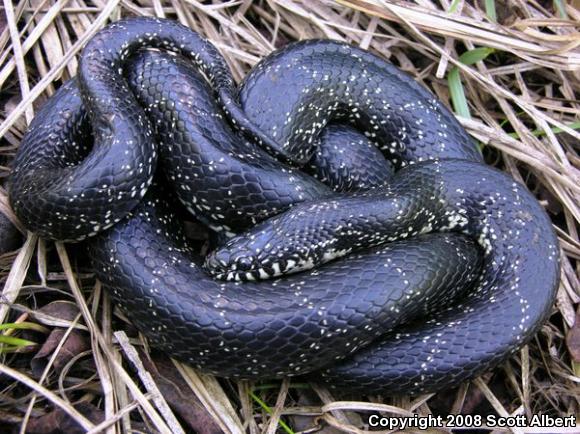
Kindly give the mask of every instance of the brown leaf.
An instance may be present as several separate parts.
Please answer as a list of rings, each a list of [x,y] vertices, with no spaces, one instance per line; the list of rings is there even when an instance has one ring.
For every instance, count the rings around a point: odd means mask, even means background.
[[[153,361],[143,354],[142,360],[145,368],[149,371],[164,397],[173,410],[177,413],[192,430],[198,434],[217,434],[222,432],[222,431],[181,376],[169,358],[156,354],[152,354]]]
[[[79,312],[78,308],[75,303],[70,302],[62,300],[58,300],[50,303],[37,310],[41,313],[60,319],[67,321],[72,321],[75,319]]]
[[[86,431],[81,426],[63,410],[59,408],[57,408],[42,416],[35,418],[31,418],[28,423],[26,433],[31,434],[81,434]],[[75,406],[77,410],[93,423],[98,424],[104,420],[104,412],[90,403],[80,403]]]
[[[65,365],[74,357],[90,348],[90,343],[88,337],[84,332],[77,330],[72,330],[66,339],[55,359],[53,367],[56,372],[60,372]],[[56,349],[67,332],[67,329],[56,327],[51,332],[46,340],[40,349],[31,361],[31,366],[33,373],[37,376],[41,375],[53,353]],[[38,310],[38,312],[64,321],[73,321],[77,316],[79,312],[78,308],[74,303],[66,301],[60,300],[49,303]]]
[[[80,353],[90,349],[90,343],[86,333],[76,330],[72,330],[56,357],[52,366],[56,372],[60,372],[67,363],[74,357]],[[40,377],[53,353],[66,333],[65,329],[56,328],[52,331],[40,349],[31,361],[31,368],[35,376]]]
[[[580,307],[576,314],[575,322],[568,332],[566,338],[566,343],[570,354],[575,363],[580,363]]]

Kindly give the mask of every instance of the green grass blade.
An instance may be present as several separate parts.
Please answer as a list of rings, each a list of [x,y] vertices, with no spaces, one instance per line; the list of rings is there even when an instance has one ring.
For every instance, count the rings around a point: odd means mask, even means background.
[[[272,413],[272,409],[262,400],[252,391],[249,391],[250,395],[267,413],[271,415]],[[281,420],[279,420],[278,423],[288,434],[295,434],[293,430],[284,422]]]
[[[460,1],[461,0],[453,0],[450,6],[448,12],[450,13],[455,13],[459,5]]]
[[[17,347],[24,347],[38,344],[35,342],[20,338],[18,338],[10,336],[6,336],[0,335],[0,348],[2,348],[2,346],[7,345]]]
[[[542,129],[536,129],[531,132],[534,136],[538,137],[546,135],[546,132]],[[567,125],[567,127],[576,130],[580,129],[580,121],[577,121]],[[554,134],[556,134],[564,132],[564,130],[558,127],[549,128]],[[512,133],[508,133],[509,136],[515,138],[520,138],[518,134],[519,133],[513,132]]]
[[[454,66],[448,74],[448,83],[451,101],[455,112],[459,115],[466,118],[471,118],[469,109],[462,82],[460,76],[458,68]]]
[[[38,324],[29,322],[22,322],[20,323],[8,323],[0,324],[0,331],[5,331],[6,334],[0,334],[0,353],[7,353],[16,351],[24,347],[32,346],[38,343],[24,339],[15,337],[9,335],[11,330],[32,330],[47,333],[48,329]]]
[[[464,52],[459,58],[460,62],[466,65],[470,65],[474,64],[479,61],[482,61],[495,51],[493,48],[485,47],[480,47]]]
[[[466,118],[471,118],[469,108],[458,68],[454,67],[449,72],[447,77],[451,101],[455,112],[459,115]],[[459,61],[467,65],[471,65],[479,61],[483,60],[496,50],[492,48],[484,47],[480,47],[468,51],[464,53],[459,57]]]
[[[553,1],[554,7],[557,11],[561,19],[567,19],[569,18],[567,13],[566,10],[564,2],[561,0],[555,0]]]
[[[485,0],[485,6],[486,14],[489,19],[494,22],[497,22],[497,16],[495,4],[495,0]]]
[[[42,326],[42,325],[30,322],[23,322],[19,323],[8,323],[0,324],[0,331],[7,330],[32,330],[37,331],[43,333],[48,333],[49,330],[45,327]]]
[[[20,350],[25,347],[15,346],[8,346],[0,345],[0,354],[5,354],[18,352]]]

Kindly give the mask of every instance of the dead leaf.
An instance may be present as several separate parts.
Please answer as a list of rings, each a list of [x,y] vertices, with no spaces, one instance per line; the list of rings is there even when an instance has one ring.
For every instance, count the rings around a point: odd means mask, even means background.
[[[87,334],[78,330],[72,330],[66,339],[55,359],[53,364],[53,368],[57,373],[61,371],[72,358],[81,353],[90,349],[90,342]],[[66,329],[54,328],[40,349],[31,361],[31,367],[34,375],[40,377],[52,355],[60,343],[66,333]]]
[[[72,321],[75,319],[79,312],[78,308],[75,303],[70,302],[62,300],[58,300],[50,303],[42,307],[38,311],[43,314],[67,321]]]
[[[183,379],[169,358],[163,356],[158,354],[153,354],[153,360],[149,359],[146,355],[142,354],[142,360],[145,368],[149,371],[164,397],[170,406],[184,421],[192,430],[198,434],[217,434],[222,432],[209,413],[207,412],[194,393]]]
[[[81,426],[63,410],[59,408],[57,408],[44,415],[36,418],[31,418],[27,426],[26,434],[81,434],[86,431]],[[74,407],[93,423],[98,424],[104,420],[104,412],[90,403],[79,403]]]
[[[87,333],[76,329],[70,332],[62,346],[54,361],[53,367],[56,372],[60,372],[72,358],[81,353],[90,349],[90,342]],[[66,328],[55,327],[51,332],[42,346],[35,356],[31,359],[31,367],[33,372],[37,377],[41,376],[48,362],[64,337],[67,332]],[[61,300],[50,303],[40,308],[37,312],[60,320],[69,322],[75,320],[79,313],[78,307],[74,303],[66,301]]]
[[[568,332],[566,338],[566,343],[570,354],[575,363],[580,363],[580,307],[576,314],[575,322]]]

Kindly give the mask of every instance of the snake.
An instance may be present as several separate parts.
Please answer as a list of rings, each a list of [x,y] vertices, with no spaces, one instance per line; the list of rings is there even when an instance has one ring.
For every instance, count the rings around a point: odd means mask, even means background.
[[[529,342],[550,315],[559,281],[559,246],[548,215],[527,188],[502,171],[486,165],[476,144],[449,109],[420,83],[388,61],[368,51],[343,42],[323,39],[296,41],[265,56],[237,86],[225,59],[209,40],[175,21],[148,17],[120,19],[97,32],[82,49],[77,76],[62,85],[37,112],[19,146],[10,177],[9,196],[12,209],[28,229],[47,239],[85,243],[94,271],[115,302],[154,347],[207,373],[229,378],[258,379],[296,376],[338,388],[364,392],[421,393],[455,386],[496,366]],[[192,240],[183,227],[183,218],[204,229],[205,241]]]

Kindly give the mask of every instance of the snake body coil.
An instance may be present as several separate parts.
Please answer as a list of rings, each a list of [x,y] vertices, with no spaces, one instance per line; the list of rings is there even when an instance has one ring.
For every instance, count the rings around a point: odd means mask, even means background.
[[[518,349],[535,333],[550,312],[558,282],[558,247],[549,219],[531,194],[508,176],[484,164],[472,141],[450,112],[416,82],[389,63],[365,51],[338,42],[322,40],[297,42],[268,56],[251,71],[237,91],[224,60],[210,43],[176,22],[141,17],[114,23],[97,34],[83,50],[78,77],[65,85],[39,110],[19,148],[10,185],[10,201],[19,218],[31,229],[50,239],[87,240],[97,276],[153,345],[210,373],[240,378],[275,377],[319,371],[317,379],[353,389],[416,392],[451,386],[490,368]],[[163,190],[166,185],[196,218],[227,239],[203,259],[188,244]],[[157,165],[158,183],[152,185]]]

